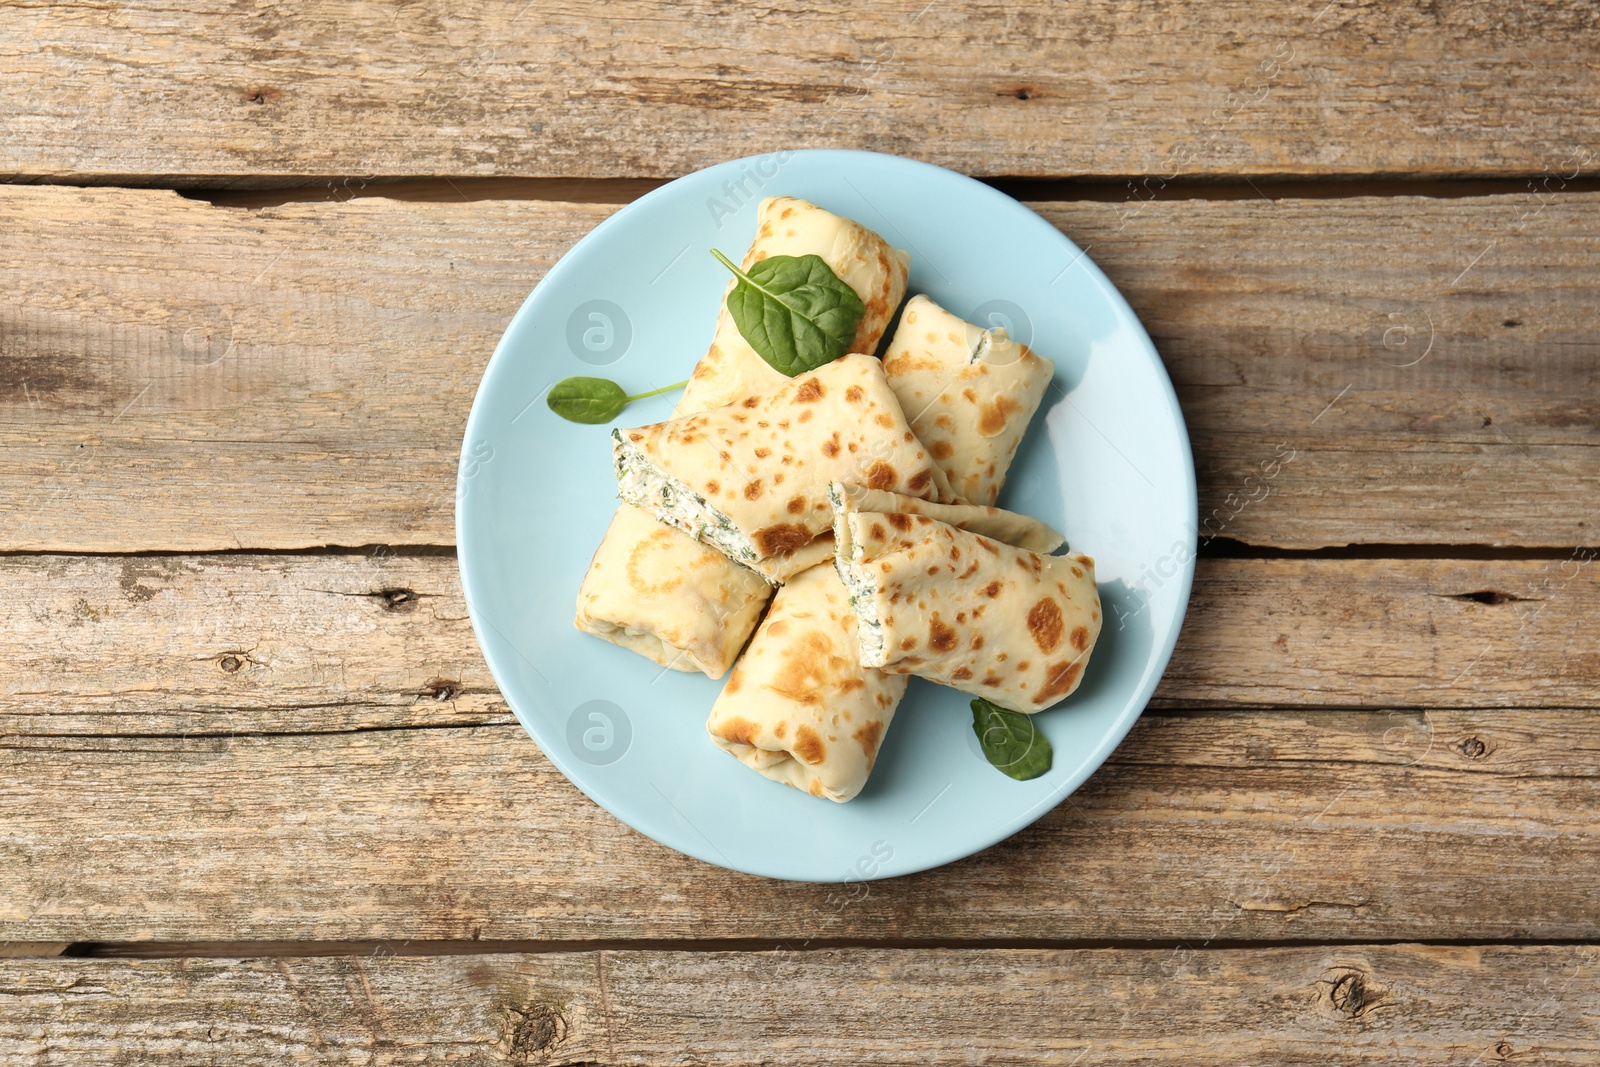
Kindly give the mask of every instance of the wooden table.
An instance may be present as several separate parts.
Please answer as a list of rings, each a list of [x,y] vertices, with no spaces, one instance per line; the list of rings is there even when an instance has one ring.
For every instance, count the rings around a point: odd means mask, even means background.
[[[93,1063],[1590,1063],[1600,1062],[1600,684],[1600,514],[1600,10],[1592,0],[1380,5],[1365,0],[818,5],[751,9],[717,0],[299,5],[224,0],[91,6],[47,0],[1,4],[0,188],[0,591],[0,938],[0,1063]],[[452,546],[453,468],[472,393],[500,330],[549,265],[615,207],[662,180],[741,154],[804,146],[865,147],[916,156],[997,182],[1086,246],[1146,322],[1184,402],[1200,473],[1205,542],[1185,634],[1149,713],[1088,785],[1029,830],[969,860],[919,876],[846,888],[769,882],[705,866],[638,836],[580,796],[517,726],[487,673],[465,617]]]

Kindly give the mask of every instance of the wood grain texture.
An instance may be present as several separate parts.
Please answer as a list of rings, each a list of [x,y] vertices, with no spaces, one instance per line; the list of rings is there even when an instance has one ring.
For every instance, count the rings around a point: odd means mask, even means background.
[[[710,867],[639,836],[579,794],[516,726],[269,736],[7,739],[0,754],[7,833],[0,847],[0,937],[26,941],[780,939],[1308,940],[1514,938],[1597,939],[1600,917],[1590,875],[1600,855],[1595,806],[1600,746],[1590,712],[1530,710],[1525,712],[1202,713],[1147,716],[1109,763],[1063,805],[1008,841],[949,867],[892,881],[821,886],[769,881]]]
[[[475,1065],[620,1064],[1187,1064],[1221,1048],[1239,1064],[1367,1064],[1375,1059],[1416,1064],[1487,1062],[1590,1063],[1600,1051],[1592,1010],[1600,986],[1593,947],[1499,947],[1355,946],[1260,950],[968,951],[828,950],[753,954],[625,951],[439,958],[106,961],[64,960],[0,963],[0,1055],[20,1067],[72,1063],[466,1063]]]
[[[1595,806],[1600,727],[1595,718],[1594,567],[1547,586],[1554,561],[1204,560],[1188,626],[1153,712],[1081,791],[1022,835],[951,868],[892,882],[827,888],[769,882],[709,867],[644,840],[580,796],[509,718],[475,652],[449,559],[227,555],[174,560],[9,557],[0,561],[9,681],[0,703],[0,937],[18,941],[708,938],[1595,938],[1600,916],[1586,873],[1600,857]],[[1491,604],[1457,595],[1488,590],[1527,598]],[[1235,703],[1225,710],[1182,710],[1211,700]]]
[[[455,471],[466,413],[487,357],[512,313],[555,258],[614,208],[535,202],[290,204],[257,212],[218,208],[155,191],[9,188],[0,190],[0,225],[22,237],[0,249],[0,280],[17,297],[0,310],[0,550],[300,548],[326,544],[450,544]],[[1041,205],[1046,216],[1091,251],[1148,325],[1181,393],[1201,477],[1203,534],[1292,548],[1363,542],[1571,546],[1595,543],[1591,510],[1600,446],[1600,193],[1553,197],[1413,198]]]
[[[0,125],[7,133],[0,168],[13,178],[173,181],[269,181],[287,176],[672,176],[745,153],[818,146],[882,149],[985,175],[1524,175],[1558,167],[1600,123],[1593,1],[1525,0],[1506,6],[1337,3],[1192,2],[1157,10],[1120,0],[1063,7],[1040,0],[951,4],[913,0],[870,6],[823,2],[787,9],[750,9],[713,0],[638,0],[601,9],[553,0],[495,0],[466,12],[442,3],[312,5],[290,13],[250,0],[205,0],[179,8],[166,4],[88,10],[60,2],[5,7],[0,34],[17,44]]]
[[[191,736],[489,725],[512,722],[471,633],[454,560],[446,557],[230,555],[188,557],[0,557],[0,603],[7,604],[0,632],[0,660],[10,665],[0,696],[0,734],[24,736]],[[1573,558],[1519,561],[1377,560],[1201,560],[1185,627],[1155,699],[1156,707],[1341,707],[1396,708],[1595,707],[1600,704],[1600,656],[1589,637],[1600,628],[1600,565]],[[1142,619],[1111,615],[1106,641],[1137,640]],[[566,610],[560,597],[548,610]]]

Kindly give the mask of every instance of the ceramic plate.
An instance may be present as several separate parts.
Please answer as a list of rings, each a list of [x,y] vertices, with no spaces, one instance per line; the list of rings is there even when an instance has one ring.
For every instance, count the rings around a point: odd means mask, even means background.
[[[1101,765],[1141,713],[1174,648],[1190,590],[1197,524],[1195,476],[1185,428],[1172,386],[1143,328],[1115,288],[1072,241],[1018,202],[968,177],[908,159],[863,152],[797,151],[734,160],[676,180],[617,212],[575,245],[538,285],[509,325],[488,366],[471,410],[459,468],[456,520],[461,574],[473,625],[495,679],[524,727],[552,762],[595,803],[654,840],[713,864],[769,877],[827,882],[898,876],[963,858],[1018,831],[1052,809]],[[1040,517],[1066,533],[1070,548],[1095,557],[1106,625],[1077,693],[1035,719],[1054,747],[1054,769],[1034,781],[1016,782],[987,765],[976,744],[967,695],[913,679],[863,794],[845,805],[822,801],[758,775],[710,743],[703,724],[722,682],[669,670],[573,628],[574,603],[581,579],[617,504],[607,426],[579,426],[553,416],[542,400],[550,384],[576,374],[611,377],[635,393],[685,378],[710,342],[727,273],[707,252],[715,245],[737,260],[753,239],[757,201],[767,195],[799,196],[873,229],[913,256],[909,288],[973,322],[1002,326],[1056,364],[1055,379],[1020,449],[1000,506]],[[633,405],[620,424],[639,425],[667,418],[675,393]]]

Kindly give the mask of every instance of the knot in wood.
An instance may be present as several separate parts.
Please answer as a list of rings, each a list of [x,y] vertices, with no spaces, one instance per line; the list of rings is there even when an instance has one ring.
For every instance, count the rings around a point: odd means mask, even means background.
[[[566,1034],[567,1026],[565,1019],[555,1008],[544,1004],[535,1004],[524,1009],[512,1008],[507,1011],[506,1062],[515,1065],[530,1064],[535,1055],[560,1042]]]
[[[384,610],[396,612],[407,612],[415,610],[418,602],[417,594],[412,590],[405,588],[383,588],[375,594],[380,601]]]
[[[422,695],[438,702],[451,701],[455,699],[460,685],[458,681],[440,678],[436,678],[425,685],[422,690]]]
[[[1334,981],[1330,993],[1330,1000],[1336,1011],[1352,1019],[1361,1018],[1382,999],[1382,990],[1369,983],[1369,976],[1359,971],[1342,972]]]
[[[1460,741],[1457,746],[1462,755],[1469,759],[1480,759],[1487,753],[1488,747],[1484,741],[1476,736],[1468,736]]]

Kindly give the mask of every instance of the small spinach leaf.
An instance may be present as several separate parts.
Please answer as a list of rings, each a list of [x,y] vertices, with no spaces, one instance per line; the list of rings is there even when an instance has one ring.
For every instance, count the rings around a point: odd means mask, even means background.
[[[742,336],[767,363],[789,377],[813,370],[847,353],[865,309],[858,294],[818,256],[772,256],[755,263],[746,273],[715,248],[711,253],[740,280],[727,298],[727,306]]]
[[[1004,709],[980,698],[972,701],[973,727],[988,761],[1003,773],[1015,779],[1024,781],[1039,777],[1050,769],[1052,762],[1052,749],[1047,739],[1038,730],[1030,716]]]
[[[564,379],[552,386],[547,397],[547,404],[554,413],[570,421],[586,424],[603,424],[615,418],[630,402],[661,394],[686,385],[686,381],[637,395],[630,395],[615,382],[601,378],[576,376]]]

